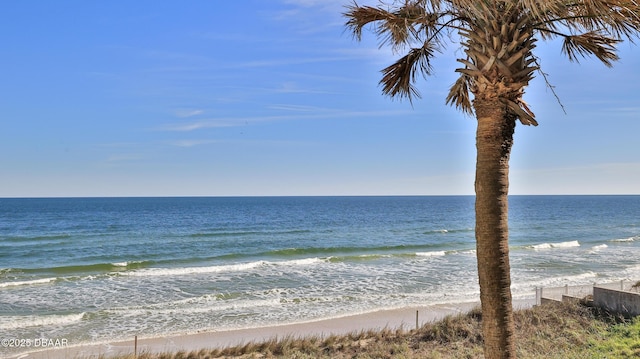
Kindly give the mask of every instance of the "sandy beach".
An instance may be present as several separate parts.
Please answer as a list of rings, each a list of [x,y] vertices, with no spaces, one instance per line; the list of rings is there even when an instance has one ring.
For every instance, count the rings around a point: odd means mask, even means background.
[[[478,306],[480,302],[464,302],[378,311],[374,312],[317,321],[257,328],[196,333],[155,338],[138,337],[137,352],[165,352],[188,351],[206,348],[223,347],[266,340],[276,337],[302,337],[315,335],[326,336],[333,334],[343,334],[365,330],[389,328],[394,329],[402,328],[408,330],[415,328],[417,315],[418,325],[436,321],[450,315],[465,313]],[[64,347],[11,355],[8,359],[66,359],[108,357],[119,355],[132,354],[134,350],[134,337],[130,340],[118,342],[95,344],[75,345],[71,343]],[[514,300],[514,309],[521,309],[533,306],[536,298]]]

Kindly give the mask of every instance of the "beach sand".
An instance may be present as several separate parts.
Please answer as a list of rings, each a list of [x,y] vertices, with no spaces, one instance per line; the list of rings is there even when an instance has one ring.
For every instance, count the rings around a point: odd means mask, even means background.
[[[479,302],[465,302],[387,310],[310,322],[272,326],[259,328],[206,332],[162,337],[158,338],[138,338],[137,344],[138,353],[147,352],[170,352],[198,350],[204,348],[218,348],[268,340],[274,338],[292,337],[297,338],[312,336],[328,336],[332,334],[341,334],[386,328],[393,329],[401,328],[407,330],[414,329],[416,325],[416,311],[419,325],[439,320],[447,316],[468,312],[479,305]],[[108,357],[119,355],[132,354],[134,350],[134,338],[127,341],[99,344],[74,345],[69,342],[69,346],[13,355],[9,355],[9,359],[70,359]],[[535,298],[514,300],[514,309],[523,309],[535,305]]]

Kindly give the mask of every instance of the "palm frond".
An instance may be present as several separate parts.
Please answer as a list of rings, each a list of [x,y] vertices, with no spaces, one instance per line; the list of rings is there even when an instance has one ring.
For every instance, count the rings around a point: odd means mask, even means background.
[[[579,62],[578,55],[585,57],[591,55],[595,56],[607,66],[611,67],[614,61],[618,60],[619,58],[617,54],[615,45],[622,41],[608,37],[596,32],[588,32],[583,34],[565,36],[562,48],[562,52],[566,54],[571,61]]]
[[[420,97],[419,91],[415,88],[413,84],[418,73],[424,76],[430,75],[432,71],[430,61],[437,49],[430,42],[425,42],[421,48],[412,48],[408,53],[393,64],[382,70],[383,76],[380,82],[383,88],[383,93],[392,97],[408,98],[411,101],[413,97]]]
[[[524,0],[520,0],[520,10],[528,13],[528,17],[531,22],[543,22],[551,18],[555,18],[566,15],[568,11],[564,1]]]
[[[352,32],[357,39],[361,40],[362,29],[369,24],[373,25],[377,36],[381,39],[381,46],[388,44],[395,48],[403,46],[419,40],[419,36],[420,31],[425,30],[429,31],[429,27],[434,26],[434,21],[433,14],[427,14],[424,5],[420,5],[423,1],[408,1],[394,12],[377,7],[367,6],[358,6],[355,2],[352,6],[347,6],[348,11],[343,14],[348,18],[346,25]]]
[[[386,11],[369,6],[359,6],[354,1],[353,5],[347,6],[347,11],[343,15],[348,19],[345,25],[352,32],[356,39],[360,41],[362,36],[362,31],[365,26],[371,23],[384,19]]]
[[[473,110],[472,103],[470,99],[469,83],[470,79],[467,75],[461,73],[461,75],[452,86],[446,98],[446,105],[454,105],[458,109],[464,112],[469,114],[473,114]]]
[[[514,101],[507,99],[502,99],[512,113],[517,116],[521,123],[528,126],[530,125],[537,126],[538,122],[535,120],[535,116],[533,112],[529,108],[525,101],[520,98]]]
[[[524,0],[528,3],[554,3],[553,7],[547,7],[547,11],[538,16],[532,17],[532,26],[538,30],[542,38],[545,39],[579,33],[597,32],[603,34],[607,34],[616,39],[626,38],[632,41],[640,35],[640,3],[636,0],[584,0],[572,2]]]

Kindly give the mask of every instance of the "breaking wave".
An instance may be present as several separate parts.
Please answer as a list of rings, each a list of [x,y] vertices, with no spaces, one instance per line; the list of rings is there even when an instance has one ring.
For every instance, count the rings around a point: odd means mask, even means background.
[[[577,241],[571,241],[555,243],[545,243],[533,245],[528,247],[529,248],[536,250],[550,249],[561,248],[569,248],[580,247],[580,243],[576,240]]]

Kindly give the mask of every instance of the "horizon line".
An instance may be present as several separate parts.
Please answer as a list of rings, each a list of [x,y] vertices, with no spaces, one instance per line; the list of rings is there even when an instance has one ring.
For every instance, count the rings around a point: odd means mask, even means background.
[[[475,197],[475,194],[363,194],[345,195],[340,195],[135,195],[127,196],[125,195],[87,196],[8,196],[0,197],[0,200],[9,199],[133,199],[137,198],[142,199],[151,199],[155,198],[159,199],[184,198],[306,198],[328,198],[381,197]],[[613,193],[591,194],[509,194],[508,197],[544,197],[542,196],[551,197],[578,197],[576,196],[586,197],[590,196],[595,197],[599,196],[603,197],[608,196],[640,196],[640,194],[617,194]]]

